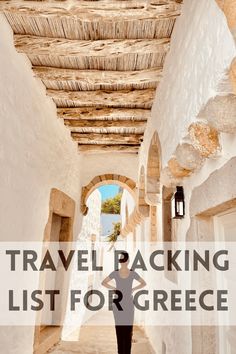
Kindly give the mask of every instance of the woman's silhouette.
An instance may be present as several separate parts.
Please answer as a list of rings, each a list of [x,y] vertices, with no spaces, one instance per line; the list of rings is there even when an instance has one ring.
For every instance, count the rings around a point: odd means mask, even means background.
[[[147,283],[133,270],[128,268],[129,258],[129,254],[126,252],[122,252],[120,257],[119,262],[121,266],[119,270],[115,270],[107,277],[103,280],[102,285],[109,289],[115,290],[119,291],[122,295],[122,299],[119,303],[122,308],[118,308],[114,301],[113,306],[113,311],[115,322],[118,351],[118,354],[131,354],[131,349],[132,335],[134,315],[134,307],[132,293],[136,290],[143,288]],[[140,284],[133,288],[133,281],[135,278]],[[109,283],[113,278],[116,282],[116,287],[109,284]]]

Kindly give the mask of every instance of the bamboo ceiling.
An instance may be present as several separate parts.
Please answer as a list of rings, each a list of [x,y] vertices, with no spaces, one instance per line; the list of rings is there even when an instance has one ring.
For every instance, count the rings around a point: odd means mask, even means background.
[[[57,107],[59,117],[71,131],[71,136],[78,144],[80,151],[86,152],[109,151],[116,151],[137,153],[142,140],[146,124],[149,117],[156,89],[161,79],[164,61],[170,45],[170,37],[177,17],[180,13],[180,0],[69,0],[48,0],[36,1],[20,0],[4,1],[0,0],[0,10],[3,11],[13,30],[15,45],[18,52],[26,54],[30,59],[35,76],[41,79],[47,89],[47,93],[54,101]]]

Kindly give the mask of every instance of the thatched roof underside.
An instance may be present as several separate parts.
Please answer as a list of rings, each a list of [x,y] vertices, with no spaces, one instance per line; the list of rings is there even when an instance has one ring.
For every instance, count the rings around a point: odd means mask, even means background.
[[[65,125],[70,129],[72,138],[78,143],[79,150],[85,152],[93,152],[116,151],[132,153],[137,153],[143,138],[146,124],[149,117],[157,86],[161,80],[164,61],[169,48],[171,35],[176,19],[180,13],[180,0],[97,0],[93,1],[73,0],[62,0],[28,1],[20,0],[4,1],[0,0],[0,6],[11,26],[14,33],[15,46],[18,52],[26,54],[31,61],[34,75],[42,80],[47,89],[47,93],[54,101],[57,107],[58,117],[64,120]]]

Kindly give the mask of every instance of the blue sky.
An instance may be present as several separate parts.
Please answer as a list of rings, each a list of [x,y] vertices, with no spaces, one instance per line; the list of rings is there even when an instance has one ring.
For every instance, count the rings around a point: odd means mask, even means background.
[[[117,194],[119,190],[119,186],[117,185],[105,185],[103,186],[102,186],[98,188],[101,194],[102,198],[102,200],[113,197]]]

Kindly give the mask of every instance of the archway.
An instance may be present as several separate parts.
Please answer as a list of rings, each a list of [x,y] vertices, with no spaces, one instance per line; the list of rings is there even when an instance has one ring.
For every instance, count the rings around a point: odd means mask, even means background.
[[[160,194],[161,194],[160,182],[161,160],[161,150],[160,143],[157,132],[155,132],[151,141],[148,153],[147,171],[146,190],[145,200],[149,205],[154,206],[161,202]]]
[[[103,174],[105,175],[101,175],[94,177],[90,183],[82,188],[81,203],[81,211],[83,215],[86,215],[88,210],[86,203],[89,196],[94,190],[100,186],[107,184],[117,184],[124,188],[128,190],[134,198],[136,200],[135,190],[136,186],[136,183],[131,179],[125,176],[113,174]]]

